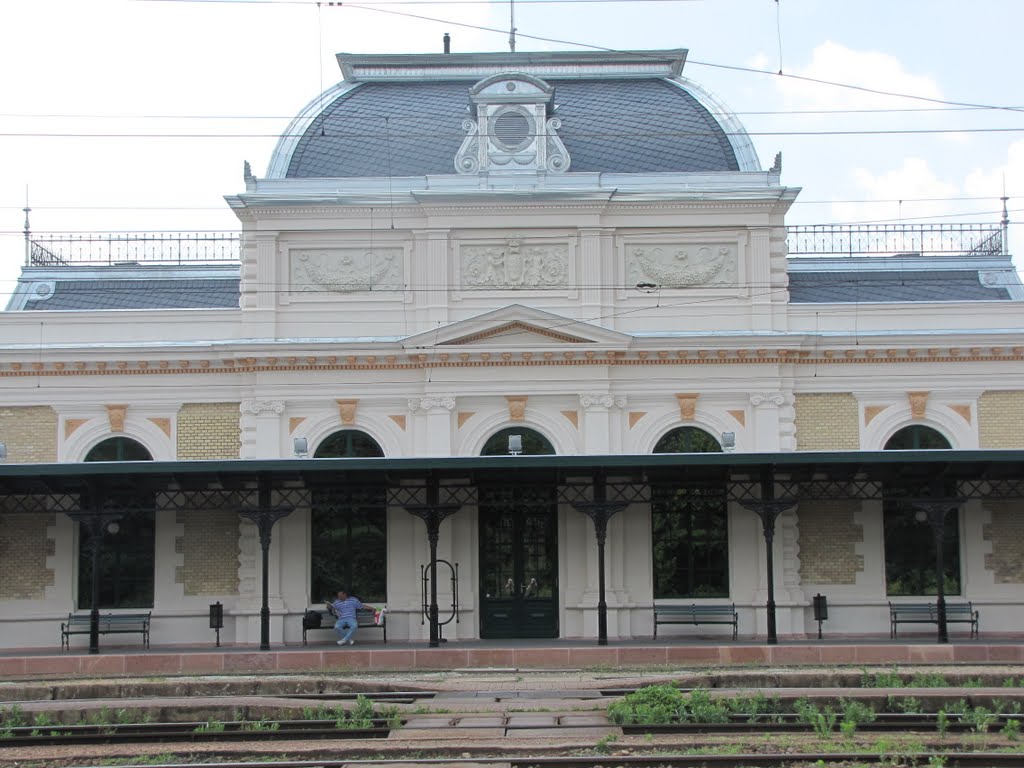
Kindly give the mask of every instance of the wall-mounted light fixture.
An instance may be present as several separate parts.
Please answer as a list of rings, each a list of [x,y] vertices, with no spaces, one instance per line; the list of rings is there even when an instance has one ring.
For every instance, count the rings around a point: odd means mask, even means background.
[[[522,446],[522,435],[514,434],[508,436],[508,449],[509,455],[521,455],[523,449]]]
[[[723,432],[721,435],[721,445],[724,452],[734,452],[736,445],[736,437],[734,432]]]
[[[308,456],[308,440],[303,437],[298,437],[293,439],[293,449],[295,457],[302,458]]]
[[[0,461],[3,461],[7,459],[7,448],[5,443],[0,442]]]

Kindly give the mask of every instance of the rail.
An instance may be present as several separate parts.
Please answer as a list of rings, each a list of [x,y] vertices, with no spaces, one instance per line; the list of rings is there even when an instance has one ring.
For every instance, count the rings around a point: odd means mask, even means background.
[[[64,234],[33,235],[28,241],[26,265],[40,267],[59,267],[101,265],[187,265],[237,263],[240,259],[240,234],[236,232],[208,233],[162,232],[158,233]]]
[[[1003,254],[1003,230],[998,226],[983,224],[962,224],[943,223],[915,225],[797,225],[788,227],[787,242],[790,255],[916,255],[930,256],[946,254],[985,257]]]

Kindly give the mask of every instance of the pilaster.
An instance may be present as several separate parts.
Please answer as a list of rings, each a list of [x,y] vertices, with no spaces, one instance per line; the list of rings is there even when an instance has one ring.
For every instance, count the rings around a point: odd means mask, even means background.
[[[432,395],[427,396],[408,398],[408,406],[412,416],[413,430],[413,439],[417,456],[437,456],[446,457],[452,455],[453,436],[452,413],[455,406],[455,397],[451,395]]]
[[[284,402],[279,400],[244,399],[240,405],[241,447],[240,456],[244,459],[257,459],[280,458],[281,454],[280,440],[281,430],[281,416],[286,408]]]
[[[581,430],[585,455],[606,455],[616,452],[612,444],[612,421],[613,409],[616,414],[626,406],[627,401],[624,396],[614,396],[608,393],[597,393],[593,394],[581,394],[578,399],[583,416]]]

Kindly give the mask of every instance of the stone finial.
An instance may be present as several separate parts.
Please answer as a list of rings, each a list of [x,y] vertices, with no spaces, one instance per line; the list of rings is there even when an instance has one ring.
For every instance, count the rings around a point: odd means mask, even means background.
[[[248,189],[255,185],[256,179],[252,172],[250,163],[248,161],[244,161],[243,170],[243,178],[246,188]]]
[[[518,395],[516,396],[505,396],[508,402],[509,412],[509,419],[513,422],[521,422],[525,420],[525,410],[528,398],[528,396]]]
[[[907,392],[907,396],[909,401],[912,419],[920,420],[925,418],[928,398],[930,393],[927,391],[916,391],[914,392]]]
[[[778,151],[774,159],[774,162],[772,166],[769,170],[769,172],[774,173],[781,173],[782,169],[782,152]]]
[[[695,416],[696,404],[699,394],[695,393],[677,393],[676,396],[678,402],[680,413],[680,419],[683,421],[691,421],[695,420]]]

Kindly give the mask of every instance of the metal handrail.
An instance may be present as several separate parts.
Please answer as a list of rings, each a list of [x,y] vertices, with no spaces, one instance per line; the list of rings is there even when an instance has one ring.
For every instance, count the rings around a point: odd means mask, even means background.
[[[943,224],[852,225],[842,224],[820,225],[796,225],[788,227],[787,242],[790,255],[844,255],[848,256],[877,254],[900,255],[932,255],[949,254],[986,257],[1002,254],[1002,231],[1000,227],[986,224]]]
[[[240,233],[186,233],[165,232],[161,233],[81,234],[33,235],[29,241],[28,266],[72,266],[136,264],[159,265],[186,265],[240,262]]]

